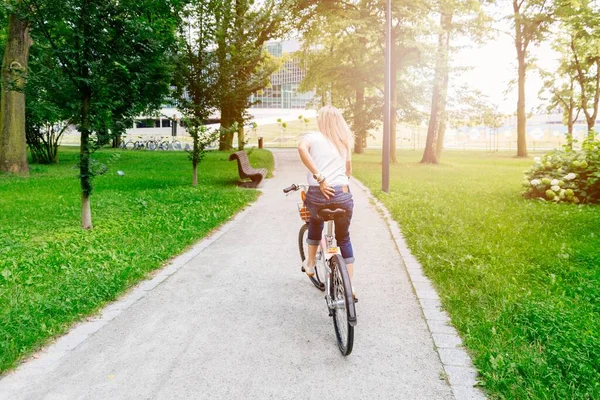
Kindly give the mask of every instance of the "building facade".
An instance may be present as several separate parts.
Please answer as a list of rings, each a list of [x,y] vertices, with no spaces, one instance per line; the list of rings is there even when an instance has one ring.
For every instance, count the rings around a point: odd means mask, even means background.
[[[271,86],[255,93],[249,98],[253,108],[288,109],[303,109],[312,104],[315,95],[313,91],[304,93],[298,91],[299,86],[306,74],[297,59],[291,57],[286,60],[280,70],[271,75]],[[285,42],[271,42],[266,45],[268,53],[276,57],[282,57],[300,49],[298,41],[287,41]]]

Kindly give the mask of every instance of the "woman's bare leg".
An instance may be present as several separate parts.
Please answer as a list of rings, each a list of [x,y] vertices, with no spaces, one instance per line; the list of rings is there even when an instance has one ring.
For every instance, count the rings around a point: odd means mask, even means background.
[[[320,246],[316,245],[310,245],[309,243],[308,248],[308,261],[307,265],[310,267],[314,267],[316,263],[316,260],[315,260],[318,247]]]

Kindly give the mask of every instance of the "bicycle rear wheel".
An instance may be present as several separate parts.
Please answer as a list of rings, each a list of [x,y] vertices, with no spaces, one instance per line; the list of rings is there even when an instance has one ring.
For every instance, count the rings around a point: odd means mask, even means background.
[[[322,249],[320,245],[317,251],[316,260],[315,275],[309,278],[316,287],[322,291],[325,291],[326,271],[324,259],[323,258]],[[300,229],[298,238],[298,242],[301,260],[303,263],[308,255],[308,246],[306,242],[308,230],[308,224],[304,224]]]
[[[147,142],[146,147],[149,150],[153,151],[157,150],[158,146],[158,143],[156,142],[157,141],[151,140]]]
[[[344,356],[351,354],[353,348],[354,332],[354,327],[356,324],[356,315],[355,304],[352,292],[352,288],[348,272],[343,258],[338,254],[330,259],[330,266],[332,270],[332,279],[330,287],[330,295],[333,307],[332,313],[335,332],[339,349]]]

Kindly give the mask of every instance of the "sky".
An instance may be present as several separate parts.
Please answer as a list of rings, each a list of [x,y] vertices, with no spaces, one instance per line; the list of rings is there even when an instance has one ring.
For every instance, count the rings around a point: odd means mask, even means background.
[[[517,71],[516,50],[512,37],[500,31],[510,31],[514,28],[506,21],[493,24],[498,31],[493,30],[492,38],[483,45],[460,50],[454,57],[454,63],[464,66],[472,66],[471,70],[464,72],[454,80],[454,84],[467,83],[472,87],[479,90],[490,98],[490,102],[497,105],[500,111],[507,114],[516,113],[517,91],[516,81]],[[527,75],[526,92],[526,106],[528,112],[533,108],[542,104],[538,97],[538,93],[542,85],[540,78],[534,70],[529,70]],[[538,66],[545,69],[553,70],[557,62],[557,56],[548,43],[544,43],[539,46],[530,47],[531,54],[536,57]],[[497,10],[494,14],[498,19],[503,15],[509,15],[511,10],[509,9]],[[511,80],[516,82],[510,87]]]
[[[516,113],[517,93],[517,87],[516,83],[517,71],[516,51],[512,36],[504,32],[512,33],[513,28],[509,19],[502,18],[511,15],[512,9],[510,2],[506,2],[489,10],[495,21],[489,39],[482,45],[476,45],[469,40],[458,38],[453,38],[453,45],[460,46],[461,50],[453,53],[452,64],[456,66],[467,67],[468,69],[452,75],[450,84],[459,87],[467,84],[472,88],[481,91],[489,100],[490,104],[496,105],[501,113],[511,115]],[[535,70],[531,69],[527,72],[526,93],[526,107],[528,112],[539,107],[544,104],[539,98],[538,92],[542,86],[542,82]],[[537,46],[530,46],[530,54],[536,58],[538,65],[542,68],[550,71],[554,70],[557,63],[557,55],[550,47],[549,43],[543,43]],[[297,51],[300,43],[296,40],[282,42],[284,53]]]

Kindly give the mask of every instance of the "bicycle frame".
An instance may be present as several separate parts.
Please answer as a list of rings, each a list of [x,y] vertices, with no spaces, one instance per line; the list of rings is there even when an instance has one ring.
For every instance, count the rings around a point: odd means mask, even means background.
[[[338,211],[328,210],[326,219],[321,240],[317,247],[315,271],[313,275],[309,275],[311,282],[320,290],[325,292],[325,298],[329,315],[333,320],[338,346],[344,356],[349,355],[352,351],[354,336],[354,328],[357,323],[355,304],[357,300],[353,295],[350,280],[345,261],[341,255],[340,249],[335,241],[334,228],[335,221],[328,219],[340,214]],[[301,190],[301,197],[303,202],[299,205],[300,216],[304,223],[301,227],[298,235],[299,239],[300,256],[303,262],[309,257],[305,246],[310,215],[305,207],[306,193],[310,186],[294,184],[282,191],[288,195],[291,191]],[[301,271],[306,272],[304,266]]]
[[[341,254],[339,247],[334,246],[334,220],[330,220],[325,222],[323,233],[319,246],[321,249],[321,259],[319,259],[319,252],[317,251],[316,262],[323,262],[327,273],[326,274],[325,291],[326,295],[325,298],[329,309],[330,317],[334,309],[340,307],[344,307],[344,304],[334,304],[334,302],[330,295],[332,282],[331,283],[332,269],[330,262],[331,258],[337,254]],[[301,197],[303,202],[305,201],[306,193],[308,189],[309,185],[297,185],[301,191]]]
[[[326,221],[320,245],[322,257],[323,255],[325,260],[320,260],[320,262],[324,262],[327,272],[325,285],[326,289],[325,291],[326,295],[325,297],[329,311],[329,316],[332,316],[334,308],[342,308],[346,305],[343,304],[344,300],[338,300],[339,304],[334,302],[333,298],[331,297],[332,283],[332,278],[333,270],[330,263],[331,258],[337,254],[341,254],[338,246],[333,247],[334,237],[334,220]]]

